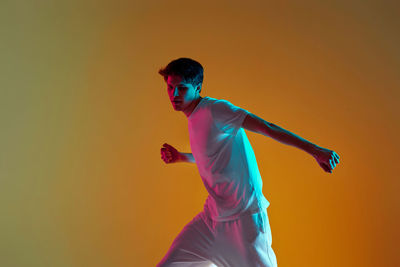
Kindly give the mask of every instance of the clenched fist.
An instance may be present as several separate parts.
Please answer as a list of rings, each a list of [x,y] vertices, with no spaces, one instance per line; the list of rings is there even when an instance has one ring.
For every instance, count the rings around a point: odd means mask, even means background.
[[[180,152],[179,152],[172,146],[166,143],[164,143],[162,148],[161,149],[161,157],[164,161],[166,163],[173,163],[178,162],[182,160]]]
[[[316,160],[323,170],[331,174],[333,170],[339,162],[339,156],[335,151],[328,149],[320,147],[317,147],[313,153],[313,155]]]

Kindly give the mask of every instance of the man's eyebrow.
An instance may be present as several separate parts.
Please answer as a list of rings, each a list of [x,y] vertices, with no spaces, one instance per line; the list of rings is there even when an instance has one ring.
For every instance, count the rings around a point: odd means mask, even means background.
[[[179,84],[175,86],[182,87],[188,87],[187,84]],[[173,84],[167,83],[167,85],[169,85],[173,86]]]

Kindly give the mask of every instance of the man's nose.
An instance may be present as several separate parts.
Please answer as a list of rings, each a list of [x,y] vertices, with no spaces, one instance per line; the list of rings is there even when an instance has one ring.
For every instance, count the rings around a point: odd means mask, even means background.
[[[176,97],[174,96],[179,96],[178,89],[179,88],[175,88],[174,91],[173,96]]]

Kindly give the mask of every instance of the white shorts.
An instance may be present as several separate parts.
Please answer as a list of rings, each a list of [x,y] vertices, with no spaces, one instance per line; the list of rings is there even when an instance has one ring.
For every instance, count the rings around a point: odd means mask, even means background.
[[[157,267],[165,267],[169,266],[180,267],[203,267],[207,266],[230,267],[277,267],[277,262],[275,254],[271,246],[272,242],[272,236],[267,212],[266,210],[258,213],[246,214],[235,220],[223,222],[216,222],[212,220],[202,211],[191,220],[182,230],[174,240],[166,255],[157,265]]]

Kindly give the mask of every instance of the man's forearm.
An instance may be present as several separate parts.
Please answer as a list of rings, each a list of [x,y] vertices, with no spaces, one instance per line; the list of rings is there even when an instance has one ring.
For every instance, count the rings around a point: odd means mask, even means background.
[[[192,154],[193,153],[184,153],[180,152],[180,156],[181,154],[180,159],[181,159],[180,161],[182,162],[195,163],[195,160]]]
[[[304,139],[299,136],[292,133],[272,123],[268,122],[261,118],[255,115],[250,113],[245,119],[243,123],[243,127],[247,130],[255,132],[272,138],[282,143],[289,145],[294,146],[314,156],[315,151],[317,150],[318,146]]]
[[[286,130],[272,123],[268,123],[269,127],[268,136],[282,143],[296,147],[312,155],[314,155],[315,151],[318,146],[297,135]]]
[[[332,173],[333,168],[339,163],[339,155],[332,150],[321,147],[308,141],[303,138],[280,127],[272,123],[268,122],[257,116],[253,114],[249,113],[245,118],[242,124],[242,126],[244,129],[270,137],[282,143],[296,147],[308,153],[315,158],[320,166],[327,172]]]

